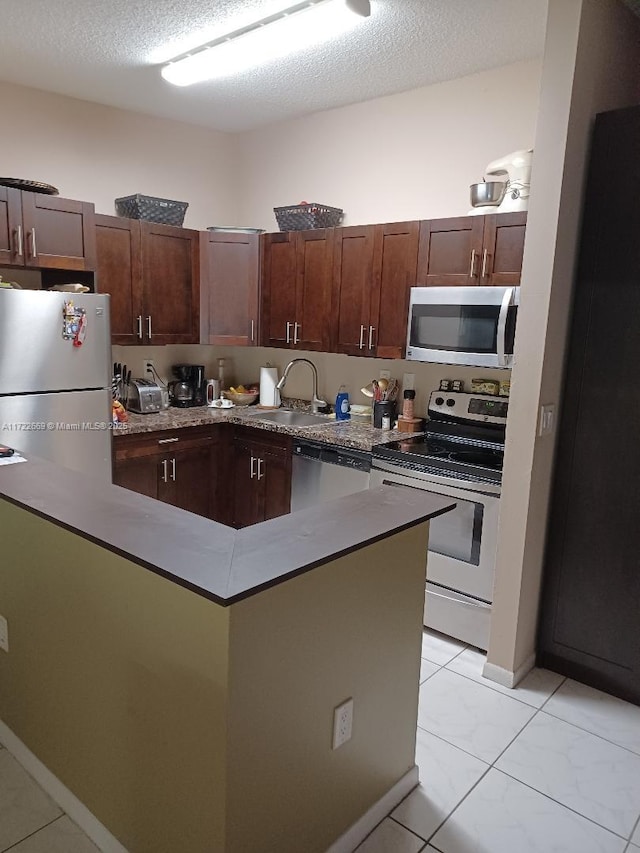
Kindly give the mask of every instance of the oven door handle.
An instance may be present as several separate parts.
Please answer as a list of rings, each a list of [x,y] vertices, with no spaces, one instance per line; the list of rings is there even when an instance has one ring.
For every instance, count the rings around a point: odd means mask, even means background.
[[[373,460],[371,471],[372,477],[371,487],[377,485],[375,473],[381,474],[393,484],[428,491],[436,492],[446,497],[473,500],[480,503],[485,502],[485,498],[500,500],[501,486],[497,484],[475,482],[431,474],[418,476],[412,471],[401,471],[391,464],[386,465],[382,460]]]
[[[506,333],[508,314],[509,309],[514,303],[514,298],[515,288],[511,287],[505,289],[499,314],[497,333],[497,349],[498,365],[501,367],[507,367],[506,346]]]

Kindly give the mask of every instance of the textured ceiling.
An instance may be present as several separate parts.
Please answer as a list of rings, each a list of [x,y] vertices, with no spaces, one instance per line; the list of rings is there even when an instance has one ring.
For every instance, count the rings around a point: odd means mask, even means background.
[[[289,118],[423,86],[537,56],[542,54],[547,0],[371,0],[372,14],[360,26],[329,44],[232,78],[179,89],[161,79],[158,63],[188,49],[293,4],[293,0],[46,0],[1,0],[2,34],[0,41],[0,79],[105,104],[189,122],[224,131],[242,131]]]

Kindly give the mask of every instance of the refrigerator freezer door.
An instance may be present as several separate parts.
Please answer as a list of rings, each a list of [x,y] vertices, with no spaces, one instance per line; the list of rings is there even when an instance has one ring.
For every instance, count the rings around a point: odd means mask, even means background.
[[[61,293],[57,292],[0,289],[0,395],[98,388],[108,388],[111,382],[110,360],[109,297],[104,295]],[[72,341],[63,339],[63,308],[66,300],[72,300],[76,308],[84,308],[86,312],[86,336],[82,347],[74,347]]]
[[[0,442],[14,448],[28,456],[33,454],[66,467],[79,471],[103,483],[111,482],[111,397],[107,390],[9,396],[0,396]]]

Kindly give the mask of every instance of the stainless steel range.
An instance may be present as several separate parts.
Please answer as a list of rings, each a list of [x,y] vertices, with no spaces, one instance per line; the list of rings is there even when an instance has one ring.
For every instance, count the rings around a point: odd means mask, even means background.
[[[457,499],[457,508],[453,511],[431,521],[424,617],[425,625],[483,649],[488,647],[494,574],[506,420],[508,405],[507,399],[487,395],[434,391],[429,399],[427,431],[424,437],[411,438],[373,448],[371,487],[383,484],[417,488]]]

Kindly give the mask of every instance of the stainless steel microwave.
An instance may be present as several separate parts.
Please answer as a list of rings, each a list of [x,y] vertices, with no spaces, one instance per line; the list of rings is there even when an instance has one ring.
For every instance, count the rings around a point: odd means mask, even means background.
[[[406,359],[427,362],[497,368],[508,368],[512,366],[516,322],[520,287],[411,287]]]

